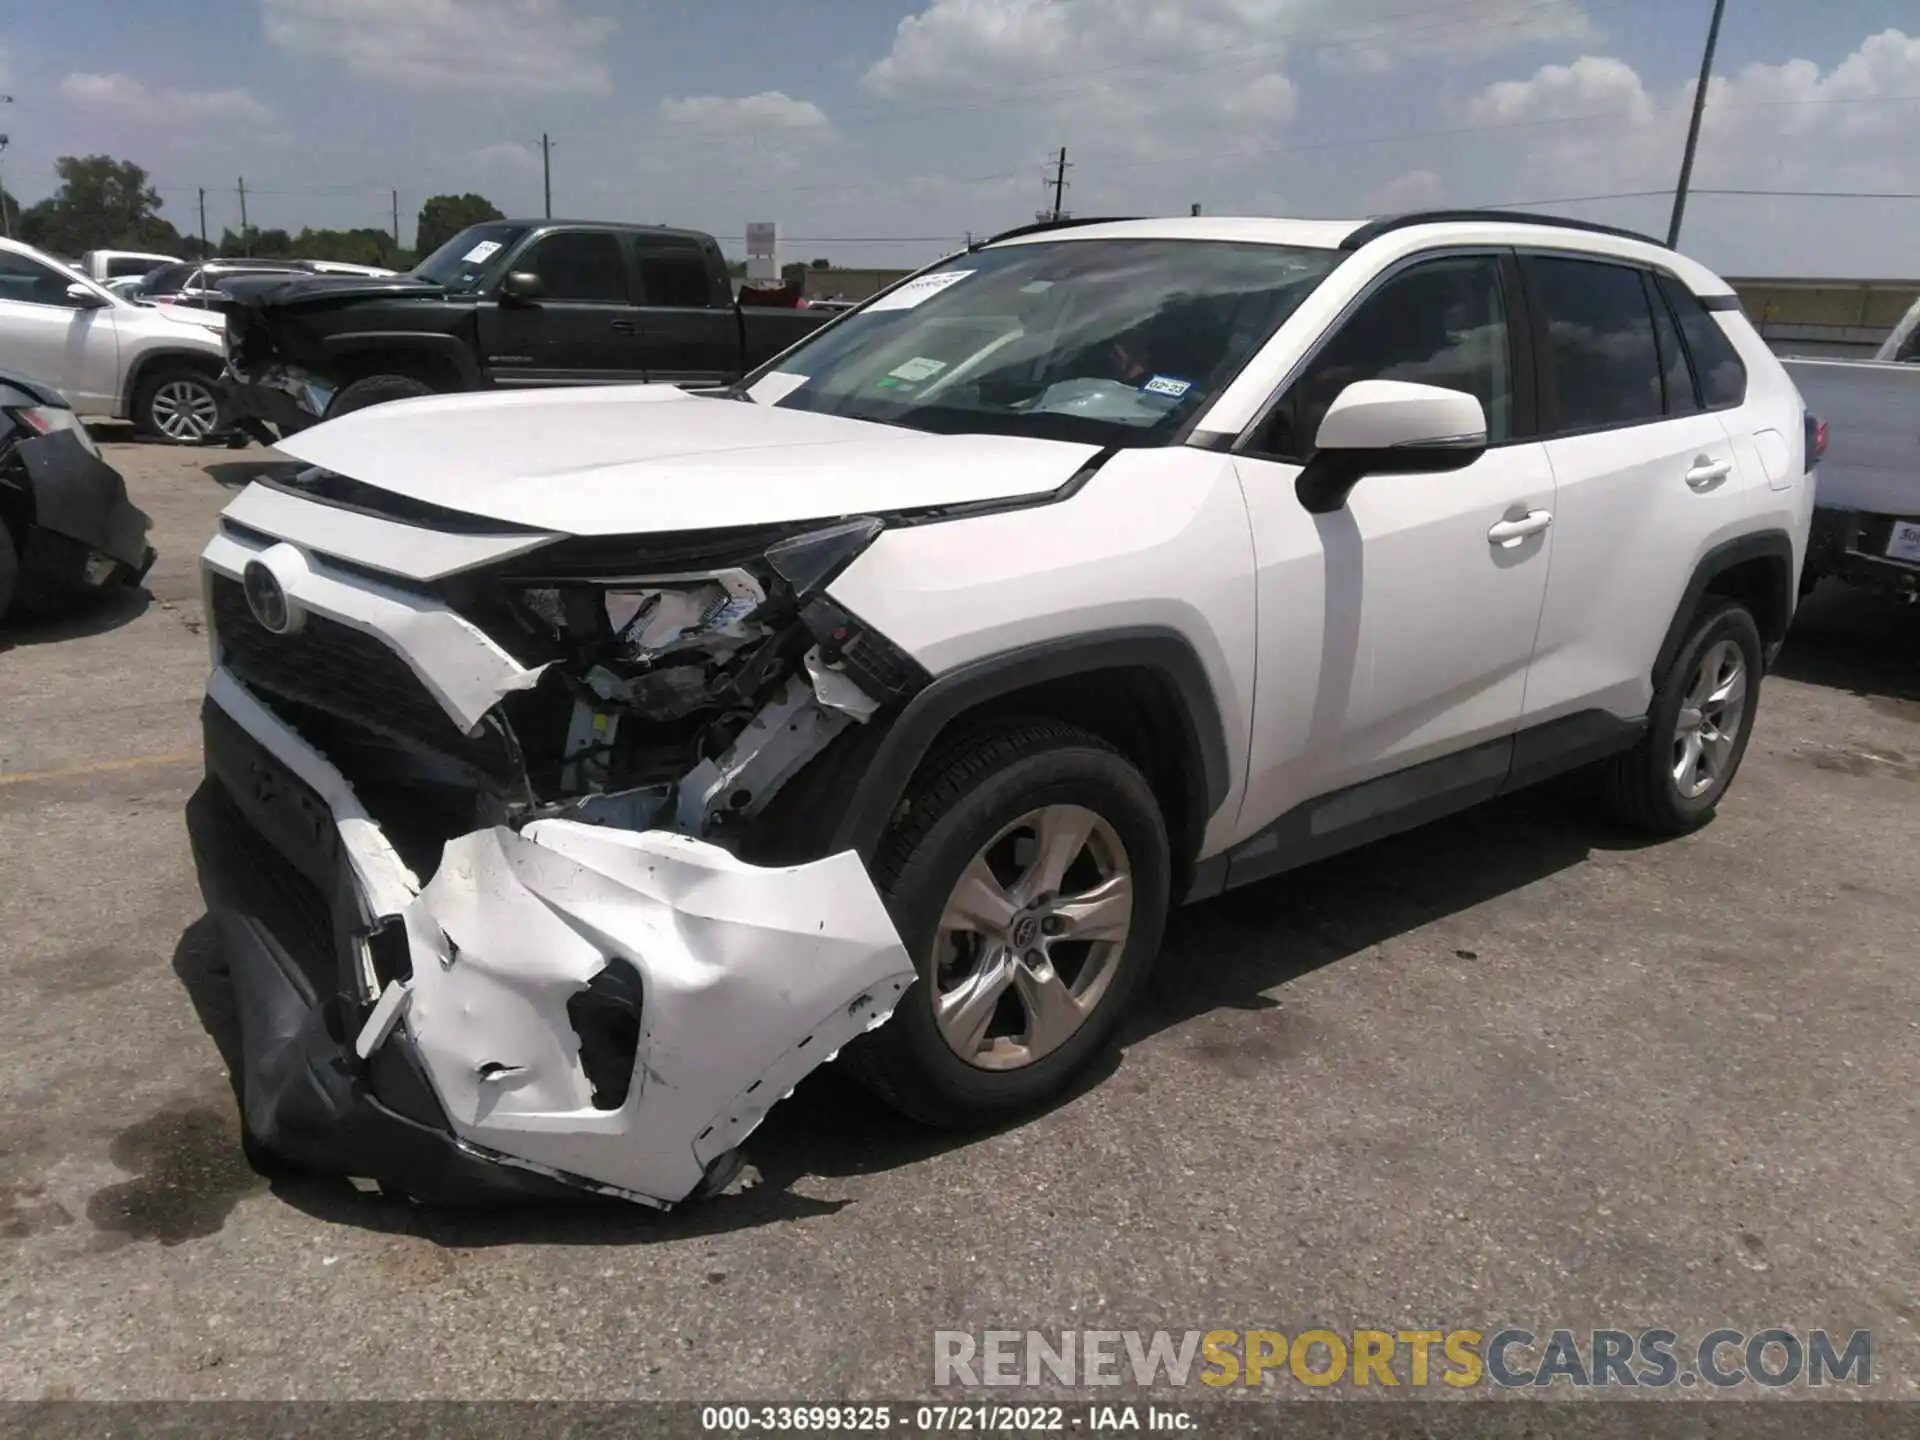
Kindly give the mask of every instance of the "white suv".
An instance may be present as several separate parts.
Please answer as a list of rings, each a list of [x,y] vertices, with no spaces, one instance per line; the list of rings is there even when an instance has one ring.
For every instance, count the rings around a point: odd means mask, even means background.
[[[81,416],[130,419],[142,433],[173,443],[197,444],[226,429],[220,377],[224,364],[224,318],[216,314],[180,319],[153,307],[131,302],[28,245],[0,238],[0,353],[8,367],[57,389]]]
[[[253,1143],[308,1166],[368,1177],[427,1198],[575,1185],[668,1205],[715,1183],[765,1110],[835,1051],[901,1109],[936,1123],[976,1123],[1053,1097],[1106,1041],[1159,946],[1168,910],[1581,766],[1617,815],[1662,834],[1704,824],[1739,768],[1767,665],[1789,626],[1813,503],[1801,400],[1720,279],[1652,240],[1554,220],[1457,212],[1357,223],[1201,218],[1034,227],[952,256],[837,320],[728,393],[657,386],[435,397],[363,410],[283,442],[310,470],[242,492],[203,557],[215,660],[206,713],[209,774],[191,818],[211,907],[225,916],[246,1040],[246,1124]]]

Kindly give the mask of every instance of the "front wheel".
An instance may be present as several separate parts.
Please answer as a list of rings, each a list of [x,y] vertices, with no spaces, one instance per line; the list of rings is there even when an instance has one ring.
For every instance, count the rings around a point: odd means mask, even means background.
[[[1656,834],[1685,834],[1709,822],[1739,768],[1752,733],[1764,663],[1762,640],[1751,612],[1734,600],[1713,598],[1696,617],[1672,665],[1656,690],[1646,736],[1633,750],[1603,763],[1598,775],[1602,802],[1615,819]]]
[[[366,377],[348,385],[337,394],[327,408],[325,418],[330,419],[375,405],[397,400],[423,397],[437,393],[430,385],[407,376],[385,374]]]
[[[132,417],[139,432],[170,444],[202,445],[222,430],[225,416],[217,383],[209,374],[177,365],[160,367],[142,378],[134,400]]]
[[[1107,1042],[1161,943],[1169,903],[1170,851],[1163,819],[1148,783],[1131,763],[1096,735],[1055,722],[1037,721],[985,735],[950,752],[921,775],[876,860],[875,879],[919,973],[889,1024],[847,1052],[854,1072],[893,1106],[928,1123],[961,1126],[983,1123],[1032,1107],[1058,1094]]]

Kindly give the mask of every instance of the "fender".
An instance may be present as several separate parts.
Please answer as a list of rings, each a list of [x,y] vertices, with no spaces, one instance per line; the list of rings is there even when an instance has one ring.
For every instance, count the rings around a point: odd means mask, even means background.
[[[1149,671],[1170,688],[1181,729],[1182,768],[1189,793],[1203,799],[1196,830],[1224,803],[1231,785],[1224,724],[1200,658],[1184,636],[1164,627],[1133,627],[1036,643],[978,659],[940,676],[913,697],[877,743],[840,818],[831,847],[834,852],[853,847],[869,863],[899,800],[940,733],[955,719],[977,706],[1044,683],[1105,670],[1140,669]]]
[[[1708,550],[1696,565],[1656,657],[1651,677],[1656,687],[1672,665],[1685,638],[1685,632],[1714,580],[1734,567],[1754,560],[1778,561],[1778,602],[1781,621],[1775,634],[1763,634],[1769,666],[1785,634],[1795,607],[1793,575],[1794,548],[1791,537],[1783,530],[1773,529],[1736,537]]]
[[[428,355],[450,364],[458,375],[462,389],[478,389],[481,384],[480,370],[471,348],[466,341],[457,335],[424,331],[353,331],[323,337],[318,348],[327,360],[336,362],[344,357],[369,351],[400,352]]]

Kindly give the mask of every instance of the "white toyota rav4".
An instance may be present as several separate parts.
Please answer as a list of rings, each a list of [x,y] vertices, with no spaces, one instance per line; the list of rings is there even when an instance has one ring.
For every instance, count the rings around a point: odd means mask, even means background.
[[[1766,667],[1789,626],[1813,500],[1802,400],[1716,276],[1652,240],[1545,219],[1457,212],[1354,223],[1202,218],[1035,227],[956,254],[847,314],[729,392],[697,394],[662,385],[431,398],[368,408],[285,442],[307,469],[245,489],[203,555],[214,664],[204,716],[209,777],[189,813],[210,908],[222,918],[244,1031],[245,1126],[255,1148],[431,1199],[592,1190],[664,1206],[714,1187],[761,1116],[809,1070],[838,1052],[889,1100],[930,1122],[971,1123],[1042,1102],[1102,1047],[1160,944],[1168,910],[1580,766],[1620,817],[1670,835],[1707,821],[1740,767]]]

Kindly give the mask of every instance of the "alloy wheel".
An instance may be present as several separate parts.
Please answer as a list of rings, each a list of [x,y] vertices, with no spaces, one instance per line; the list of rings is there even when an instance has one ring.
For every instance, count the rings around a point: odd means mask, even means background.
[[[182,378],[165,381],[155,391],[149,406],[154,427],[171,441],[196,444],[209,438],[217,428],[219,420],[219,399],[203,381]]]
[[[1004,827],[978,852],[960,876],[943,911],[935,934],[932,979],[934,1017],[940,1033],[957,1057],[983,1070],[1012,1070],[1033,1064],[1066,1043],[1090,1018],[1111,985],[1131,927],[1135,891],[1129,859],[1115,829],[1094,811],[1072,804],[1053,804],[1028,812]]]
[[[1689,800],[1698,799],[1726,780],[1742,730],[1748,699],[1747,667],[1741,648],[1732,640],[1720,640],[1706,651],[1691,677],[1679,713],[1674,740],[1672,774],[1680,795]]]

